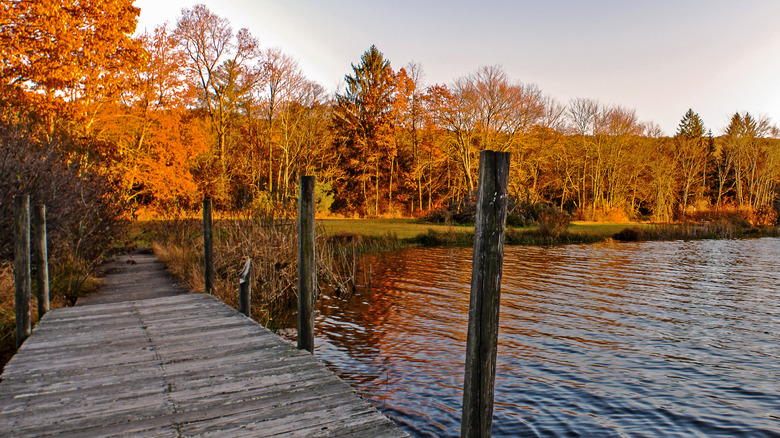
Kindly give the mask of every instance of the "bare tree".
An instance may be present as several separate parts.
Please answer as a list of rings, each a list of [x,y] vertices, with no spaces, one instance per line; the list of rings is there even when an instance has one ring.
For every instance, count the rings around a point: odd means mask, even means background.
[[[460,167],[467,192],[473,191],[474,158],[480,150],[489,149],[519,153],[524,146],[524,140],[531,130],[544,116],[545,110],[544,99],[536,85],[510,82],[504,70],[498,65],[482,67],[469,75],[456,79],[450,89],[441,87],[433,93],[432,97],[436,104],[437,123],[449,134],[450,154]],[[513,168],[517,169],[523,165],[520,161],[513,160]]]
[[[636,140],[643,130],[643,125],[639,123],[635,111],[617,106],[602,106],[596,100],[578,98],[571,101],[568,108],[568,114],[574,136],[570,143],[580,149],[575,153],[579,158],[574,170],[569,172],[569,178],[574,181],[578,197],[577,206],[582,209],[590,201],[591,214],[596,215],[597,211],[605,213],[620,207],[627,198],[627,188],[631,181],[638,173],[632,168],[633,164],[630,154],[637,145]]]
[[[236,111],[242,100],[255,84],[262,78],[258,65],[252,64],[260,58],[259,41],[244,27],[235,34],[227,19],[215,15],[202,3],[190,9],[182,9],[182,14],[177,23],[175,33],[188,60],[189,71],[200,90],[199,97],[201,105],[207,112],[216,135],[216,150],[221,169],[221,177],[223,188],[226,171],[226,141],[230,115]]]
[[[304,81],[304,76],[296,60],[278,48],[271,48],[264,53],[263,68],[266,79],[265,94],[267,129],[266,133],[268,152],[268,182],[267,191],[274,192],[274,134],[275,130],[273,124],[274,118],[279,116],[280,108],[289,104],[293,95],[298,92]],[[279,164],[277,180],[281,185],[282,165]],[[287,154],[288,150],[286,145],[282,145],[283,152]]]

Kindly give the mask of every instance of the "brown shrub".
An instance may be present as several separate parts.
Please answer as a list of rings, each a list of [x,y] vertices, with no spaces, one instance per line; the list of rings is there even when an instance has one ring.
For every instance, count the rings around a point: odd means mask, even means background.
[[[567,230],[572,218],[568,213],[556,210],[557,209],[548,209],[539,212],[537,221],[540,233],[543,237],[549,236],[554,237],[558,237]]]
[[[644,230],[638,227],[630,227],[624,229],[613,235],[613,239],[620,241],[628,242],[632,242],[640,240],[644,237]]]

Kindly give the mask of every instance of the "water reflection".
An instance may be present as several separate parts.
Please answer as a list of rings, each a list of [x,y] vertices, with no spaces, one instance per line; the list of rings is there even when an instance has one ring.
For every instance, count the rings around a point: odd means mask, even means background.
[[[780,239],[718,241],[629,243],[548,247],[506,247],[493,436],[778,436],[780,432],[780,386],[776,377],[780,372],[780,299],[777,292],[780,275],[774,267],[780,253]],[[373,269],[371,284],[346,297],[325,296],[318,305],[316,354],[374,404],[417,436],[458,436],[459,430],[471,262],[471,249],[410,249],[365,259],[363,264]]]

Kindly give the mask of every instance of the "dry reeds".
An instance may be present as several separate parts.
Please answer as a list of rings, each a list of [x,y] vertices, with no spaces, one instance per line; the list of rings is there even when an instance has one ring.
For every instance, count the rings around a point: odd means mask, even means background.
[[[777,237],[780,233],[778,227],[769,225],[755,226],[751,224],[750,218],[740,213],[730,212],[726,213],[711,213],[707,215],[697,215],[698,220],[688,219],[680,223],[668,224],[658,224],[651,226],[627,228],[615,234],[613,238],[620,241],[674,240],[705,239],[728,239],[750,237]]]
[[[6,260],[0,260],[0,364],[5,364],[16,351],[15,338],[15,296],[14,280],[12,264]]]
[[[214,233],[215,295],[224,302],[234,307],[238,306],[237,290],[240,271],[247,257],[253,261],[250,278],[252,294],[252,318],[272,329],[288,326],[292,321],[297,301],[297,221],[288,219],[260,218],[223,219],[213,222]],[[204,291],[202,227],[199,220],[171,220],[155,222],[153,249],[171,273],[186,283],[193,291]],[[316,241],[317,297],[325,287],[334,290],[337,294],[348,293],[355,289],[359,255],[376,247],[376,239],[339,235],[329,237],[318,227]]]

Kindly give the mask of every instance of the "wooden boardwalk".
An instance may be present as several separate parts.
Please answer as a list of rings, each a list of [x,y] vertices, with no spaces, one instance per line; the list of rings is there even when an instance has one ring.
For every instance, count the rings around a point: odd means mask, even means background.
[[[139,299],[131,291],[155,290],[159,274],[139,282],[130,281],[122,265],[113,272],[117,277],[106,284],[110,296],[86,300],[101,303],[51,310],[5,368],[0,385],[0,435],[17,437],[66,436],[222,437],[301,436],[403,437],[408,435],[369,404],[307,352],[295,349],[261,326],[211,296],[203,294],[183,294],[174,287],[148,294],[155,298]],[[151,272],[137,257],[135,268]]]

